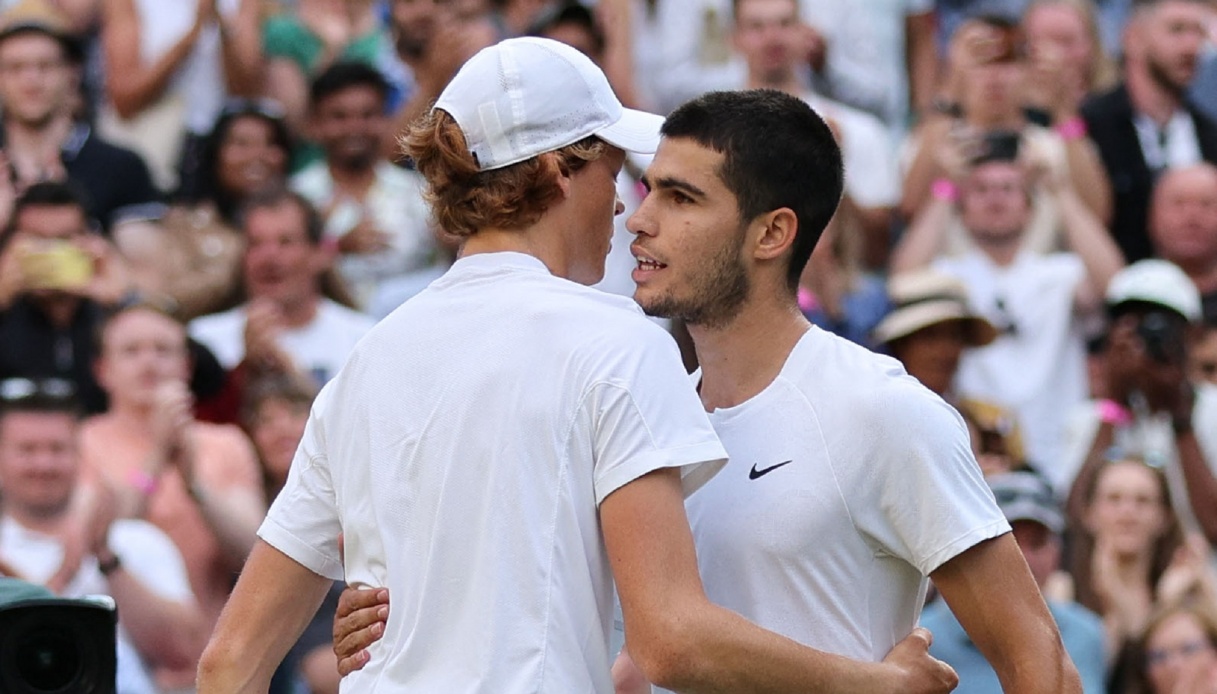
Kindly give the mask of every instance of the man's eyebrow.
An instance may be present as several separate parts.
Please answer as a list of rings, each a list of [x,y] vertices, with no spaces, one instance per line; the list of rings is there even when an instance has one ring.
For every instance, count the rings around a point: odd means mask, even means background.
[[[669,176],[663,176],[653,180],[644,174],[641,181],[648,191],[659,189],[672,189],[681,191],[692,197],[705,198],[706,194],[703,190],[685,180]]]

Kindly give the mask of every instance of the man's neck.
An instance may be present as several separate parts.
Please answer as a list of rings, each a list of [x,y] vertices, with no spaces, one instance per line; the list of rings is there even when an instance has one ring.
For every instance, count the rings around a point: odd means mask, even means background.
[[[58,157],[64,143],[67,139],[73,124],[70,117],[64,115],[55,117],[41,125],[33,125],[12,119],[5,122],[5,149],[11,162],[28,162],[45,168],[52,157]]]
[[[327,166],[336,193],[340,192],[351,198],[362,201],[376,181],[376,167],[378,162],[374,162],[368,167],[346,167],[327,160]]]
[[[1128,70],[1126,81],[1129,97],[1135,111],[1147,116],[1161,127],[1166,125],[1182,105],[1182,95],[1177,91],[1169,88],[1153,78],[1145,65]]]
[[[302,328],[310,324],[317,316],[322,299],[318,293],[312,293],[299,300],[280,304],[283,318],[286,325],[291,328]]]
[[[1217,291],[1217,258],[1191,263],[1179,263],[1180,266],[1196,286],[1201,295]]]
[[[24,507],[18,504],[7,504],[3,515],[27,530],[49,536],[59,536],[63,530],[69,515],[67,511],[69,504],[65,503],[61,508],[53,510],[32,509]]]
[[[997,266],[1004,267],[1013,264],[1017,257],[1021,246],[1021,236],[1009,239],[982,239],[974,238],[977,248],[982,252]]]
[[[778,376],[795,346],[810,326],[794,301],[760,301],[752,297],[736,317],[724,327],[688,326],[702,372],[700,390],[701,399],[707,411],[736,406],[759,394]]]
[[[57,330],[66,330],[71,326],[82,301],[80,297],[64,293],[59,293],[51,296],[34,297],[33,302],[43,313],[50,324]]]

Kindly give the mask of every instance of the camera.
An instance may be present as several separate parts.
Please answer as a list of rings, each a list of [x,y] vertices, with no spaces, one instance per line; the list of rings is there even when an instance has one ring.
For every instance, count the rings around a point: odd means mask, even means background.
[[[0,692],[7,694],[115,694],[117,673],[116,640],[117,616],[113,600],[105,596],[77,600],[49,598],[23,600],[9,604],[0,604]]]
[[[1150,311],[1143,315],[1137,325],[1136,331],[1141,340],[1148,355],[1155,361],[1162,364],[1181,364],[1185,357],[1185,344],[1184,325],[1178,318],[1161,311]]]
[[[93,261],[85,251],[71,242],[62,240],[48,240],[28,243],[23,249],[19,257],[19,261],[26,280],[26,286],[31,289],[64,289],[81,287],[87,284],[94,274]]]

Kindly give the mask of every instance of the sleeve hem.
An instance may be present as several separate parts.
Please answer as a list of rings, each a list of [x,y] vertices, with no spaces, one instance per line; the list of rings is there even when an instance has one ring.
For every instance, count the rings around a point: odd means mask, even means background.
[[[312,572],[335,581],[344,581],[344,571],[341,563],[320,552],[310,543],[304,541],[294,535],[272,518],[267,516],[257,533],[260,538]]]
[[[1001,536],[1011,531],[1011,525],[1003,518],[971,531],[951,542],[930,555],[920,563],[919,569],[924,575],[928,576],[948,561],[981,542]]]
[[[630,462],[616,467],[597,479],[595,487],[597,507],[609,495],[626,484],[650,472],[665,468],[680,467],[683,493],[686,498],[699,489],[725,465],[727,458],[725,451],[718,442],[704,442],[695,445],[652,451],[634,458]]]

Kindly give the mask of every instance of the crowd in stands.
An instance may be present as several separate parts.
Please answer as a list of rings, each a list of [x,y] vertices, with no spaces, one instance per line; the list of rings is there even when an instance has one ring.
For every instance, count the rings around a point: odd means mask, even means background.
[[[397,134],[431,104],[468,56],[506,37],[538,34],[571,44],[600,64],[624,104],[662,114],[706,90],[773,88],[803,97],[827,120],[843,150],[847,186],[839,210],[799,282],[799,305],[814,325],[892,357],[963,415],[977,458],[1059,623],[1089,693],[1201,694],[1217,687],[1217,365],[1217,1],[1191,0],[0,0],[0,570],[69,596],[109,593],[120,607],[120,693],[191,692],[199,656],[271,500],[284,484],[312,399],[369,328],[444,272],[460,249],[429,215],[423,179],[400,153]],[[279,671],[277,693],[338,692],[327,606]],[[935,632],[934,652],[960,670],[962,692],[997,692],[997,680],[944,605],[930,602],[922,621]],[[631,294],[628,215],[641,198],[644,158],[629,158],[617,185],[623,204],[602,290]],[[682,325],[664,323],[684,346]]]

